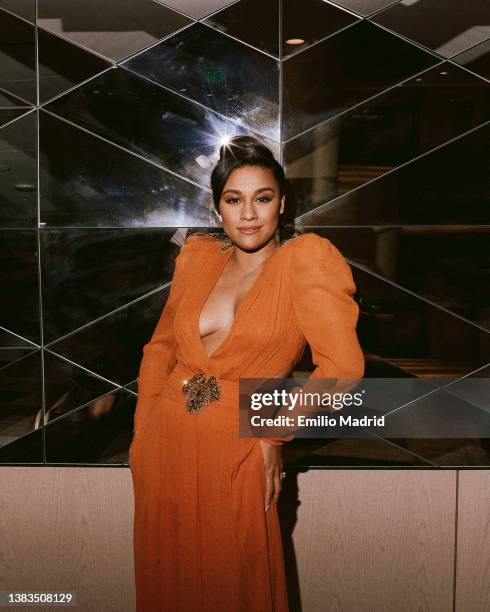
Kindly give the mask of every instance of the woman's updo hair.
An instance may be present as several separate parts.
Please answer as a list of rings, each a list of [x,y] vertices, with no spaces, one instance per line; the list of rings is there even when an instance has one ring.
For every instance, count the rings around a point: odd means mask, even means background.
[[[219,159],[211,174],[211,184],[213,197],[213,201],[215,209],[219,214],[219,204],[224,187],[232,171],[239,167],[248,166],[256,166],[270,169],[273,173],[276,180],[279,186],[279,197],[282,197],[286,189],[286,181],[284,171],[281,165],[275,158],[271,150],[257,138],[245,135],[232,137],[228,142],[220,147],[219,154]]]

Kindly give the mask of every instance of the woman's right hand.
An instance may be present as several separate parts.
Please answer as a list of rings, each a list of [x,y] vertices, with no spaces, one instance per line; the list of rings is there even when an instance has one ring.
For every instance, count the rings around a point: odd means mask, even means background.
[[[281,446],[277,446],[270,444],[264,440],[260,440],[264,459],[265,479],[266,486],[265,499],[265,512],[267,512],[271,503],[277,504],[282,487],[281,480],[281,476],[283,469],[282,450]]]

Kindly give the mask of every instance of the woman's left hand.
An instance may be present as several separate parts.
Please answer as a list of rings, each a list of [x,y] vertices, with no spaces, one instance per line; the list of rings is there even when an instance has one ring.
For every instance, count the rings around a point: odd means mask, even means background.
[[[282,487],[281,476],[283,470],[282,451],[281,446],[277,446],[267,443],[266,441],[260,440],[264,459],[266,488],[265,497],[265,511],[267,512],[270,506],[270,503],[275,503],[277,504]]]

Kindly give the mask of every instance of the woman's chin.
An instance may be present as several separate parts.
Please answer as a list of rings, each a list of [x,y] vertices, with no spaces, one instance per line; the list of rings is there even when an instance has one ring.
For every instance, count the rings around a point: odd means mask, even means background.
[[[275,237],[275,232],[270,236],[267,235],[263,228],[262,228],[256,232],[250,233],[246,233],[236,230],[230,237],[235,245],[243,250],[254,251],[264,247],[269,241]]]

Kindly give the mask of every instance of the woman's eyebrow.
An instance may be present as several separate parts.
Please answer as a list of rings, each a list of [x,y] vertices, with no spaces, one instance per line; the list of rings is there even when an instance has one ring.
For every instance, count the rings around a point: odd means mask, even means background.
[[[272,191],[274,194],[274,189],[270,187],[263,187],[258,189],[253,193],[260,193],[266,191]],[[222,193],[224,195],[228,193],[234,193],[239,194],[243,193],[239,190],[232,189],[228,189]]]

